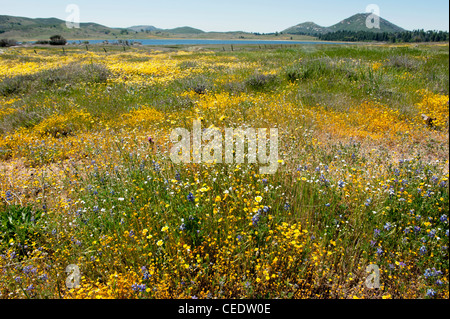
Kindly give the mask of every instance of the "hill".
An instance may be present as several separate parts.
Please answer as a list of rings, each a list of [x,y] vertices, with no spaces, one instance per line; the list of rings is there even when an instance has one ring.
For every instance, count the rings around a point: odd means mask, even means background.
[[[348,18],[328,28],[330,32],[343,31],[352,31],[356,32],[361,31],[384,32],[393,33],[405,31],[404,29],[380,17],[380,29],[375,28],[369,29],[366,25],[367,18],[372,14],[368,13],[359,13]]]
[[[191,36],[204,34],[205,32],[201,30],[187,26],[170,29],[162,29],[149,25],[140,25],[127,28],[111,28],[95,23],[80,23],[80,28],[67,29],[66,21],[55,18],[31,18],[0,15],[0,37],[19,40],[47,40],[51,35],[59,34],[69,40],[82,39],[129,39],[142,37],[142,32],[151,33],[155,36],[163,34],[167,36],[174,35],[184,35]]]
[[[325,27],[318,25],[313,22],[305,22],[289,28],[283,31],[283,33],[292,34],[298,34],[317,35],[340,31],[349,31],[356,32],[360,31],[379,32],[393,32],[393,33],[405,31],[404,29],[380,17],[380,29],[375,28],[369,29],[366,25],[367,18],[372,14],[369,13],[359,13],[341,21],[338,23],[329,27]]]
[[[205,33],[205,32],[199,29],[194,28],[186,26],[182,27],[178,27],[178,28],[162,30],[163,31],[173,34],[198,34]]]
[[[120,36],[121,29],[110,28],[96,23],[80,23],[80,28],[67,28],[65,21],[55,18],[31,18],[0,15],[0,37],[5,38],[14,38],[18,40],[23,39],[48,39],[51,35],[59,34],[68,39],[100,38]]]
[[[320,26],[313,22],[305,22],[289,28],[283,31],[283,33],[294,34],[323,34],[329,32],[328,28]]]
[[[145,32],[149,31],[150,32],[154,31],[158,31],[162,30],[154,26],[148,25],[138,25],[140,26],[135,26],[129,27],[126,29],[131,30],[137,32]]]

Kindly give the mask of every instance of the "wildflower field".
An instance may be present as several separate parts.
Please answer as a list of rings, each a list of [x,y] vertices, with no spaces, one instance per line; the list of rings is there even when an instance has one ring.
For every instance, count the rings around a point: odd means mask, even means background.
[[[2,50],[0,58],[0,298],[128,298],[255,298],[378,298],[382,299],[449,298],[449,104],[449,45],[335,45],[331,44],[265,48],[244,46],[224,51],[222,47],[206,49],[99,46],[66,46],[64,50],[47,47],[18,47]],[[202,128],[277,128],[279,132],[279,165],[276,174],[260,175],[258,164],[175,164],[170,158],[170,133],[175,127],[192,130],[193,120],[201,120]],[[78,286],[70,286],[74,272],[66,272],[68,265],[76,265],[82,277]],[[369,277],[380,284],[378,288],[368,285]],[[433,119],[431,124],[424,121],[423,115]],[[379,276],[367,270],[379,268]]]

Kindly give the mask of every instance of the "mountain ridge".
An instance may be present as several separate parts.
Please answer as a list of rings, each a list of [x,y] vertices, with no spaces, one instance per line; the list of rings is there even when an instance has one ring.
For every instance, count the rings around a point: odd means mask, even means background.
[[[0,38],[43,39],[48,39],[51,35],[59,34],[70,40],[75,39],[129,39],[142,37],[142,33],[149,33],[145,37],[178,36],[192,37],[219,36],[228,36],[232,35],[241,38],[262,34],[250,32],[229,32],[206,32],[202,30],[188,26],[174,28],[172,29],[164,29],[151,25],[138,25],[125,28],[113,28],[92,22],[79,23],[81,28],[68,29],[65,21],[57,18],[32,18],[0,15]],[[286,36],[297,35],[313,36],[315,37],[332,32],[341,31],[362,31],[395,33],[405,31],[404,29],[380,17],[380,29],[373,28],[371,29],[367,28],[366,21],[370,13],[358,13],[329,27],[323,27],[311,21],[304,22],[279,32],[265,34],[278,36],[282,34]]]
[[[322,26],[318,25],[313,22],[305,22],[286,29],[281,32],[289,34],[323,34],[332,32],[343,31],[352,31],[385,32],[392,33],[401,32],[406,30],[379,16],[380,22],[380,28],[369,28],[366,26],[366,22],[371,13],[358,13],[337,23],[331,26],[327,27]]]

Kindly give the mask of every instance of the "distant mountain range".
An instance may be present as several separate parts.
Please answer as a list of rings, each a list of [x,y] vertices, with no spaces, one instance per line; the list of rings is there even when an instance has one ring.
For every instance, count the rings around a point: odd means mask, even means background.
[[[94,23],[81,23],[79,29],[68,29],[65,21],[55,18],[31,18],[0,15],[0,38],[19,38],[42,39],[48,39],[50,35],[60,34],[67,38],[83,38],[104,37],[113,34],[120,34],[121,30],[106,27],[102,25]]]
[[[126,28],[111,28],[95,23],[81,23],[80,28],[68,29],[65,21],[57,18],[31,18],[0,15],[0,38],[33,39],[48,39],[51,35],[59,34],[70,40],[75,39],[122,39],[143,38],[149,36],[176,36],[203,37],[212,36],[217,37],[221,35],[228,37],[231,35],[242,38],[256,34],[245,32],[207,32],[187,26],[171,29],[163,29],[150,25],[139,25]],[[380,29],[373,28],[369,30],[366,26],[366,20],[370,13],[360,13],[346,19],[330,27],[325,27],[318,25],[313,22],[305,22],[289,28],[280,33],[287,35],[318,35],[338,31],[360,31],[383,32],[399,32],[404,31],[404,29],[380,17]],[[278,35],[278,31],[273,33]]]
[[[131,30],[137,32],[162,32],[174,34],[199,34],[204,33],[206,32],[199,29],[198,29],[186,26],[172,29],[161,29],[153,26],[143,25],[141,26],[135,26],[129,27],[126,29]]]
[[[313,22],[305,22],[289,28],[283,31],[283,33],[292,34],[306,34],[304,35],[323,34],[339,31],[358,31],[381,32],[385,32],[392,33],[405,31],[404,29],[380,17],[380,28],[373,28],[369,29],[366,25],[366,21],[371,13],[360,13],[352,16],[336,24],[329,27],[325,27],[318,25]]]

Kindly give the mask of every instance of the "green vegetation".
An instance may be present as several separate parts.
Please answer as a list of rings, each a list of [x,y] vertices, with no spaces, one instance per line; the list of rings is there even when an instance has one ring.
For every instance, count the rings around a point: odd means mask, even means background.
[[[366,31],[340,31],[323,34],[315,34],[320,40],[329,41],[349,41],[353,42],[360,41],[371,41],[384,42],[397,43],[432,42],[449,42],[449,33],[442,31],[433,31],[415,30],[413,31],[406,31],[394,33],[382,32],[384,33],[378,33]]]
[[[0,55],[1,80],[0,147],[0,191],[3,237],[0,241],[1,291],[8,298],[423,298],[448,298],[449,266],[449,203],[448,142],[449,44],[385,45],[336,45],[331,44],[269,48],[236,45],[231,52],[213,46],[177,49],[130,46],[126,51],[111,45],[60,48],[47,46],[8,48]],[[193,120],[202,120],[202,128],[279,128],[279,168],[275,175],[261,175],[256,164],[176,164],[170,160],[170,134],[175,127],[191,130]],[[80,289],[65,288],[65,270],[68,264],[77,264],[83,276]],[[380,287],[372,290],[365,285],[367,266],[374,264],[380,268]],[[421,113],[436,118],[432,126],[423,122]],[[36,220],[37,207],[46,213]],[[19,255],[26,244],[28,252]]]

